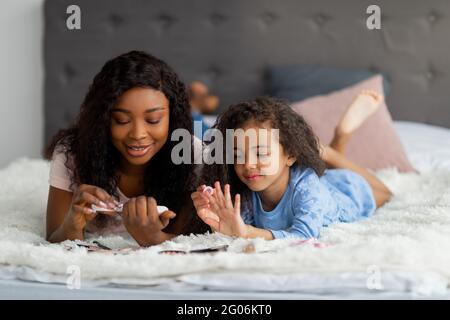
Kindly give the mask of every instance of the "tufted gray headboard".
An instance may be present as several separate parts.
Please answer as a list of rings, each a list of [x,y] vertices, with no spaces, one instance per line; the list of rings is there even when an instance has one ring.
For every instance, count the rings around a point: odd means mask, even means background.
[[[450,2],[446,0],[291,0],[111,0],[52,0],[45,3],[45,141],[59,128],[67,126],[75,115],[93,77],[108,59],[132,49],[145,50],[168,62],[186,82],[196,79],[206,82],[221,99],[222,109],[230,103],[266,93],[265,70],[268,65],[314,64],[327,66],[365,68],[387,74],[391,81],[391,91],[387,102],[395,119],[416,121],[450,127]],[[366,26],[366,8],[371,4],[378,4],[382,10],[381,30],[369,30]],[[68,30],[66,26],[67,6],[77,4],[81,9],[81,30]]]

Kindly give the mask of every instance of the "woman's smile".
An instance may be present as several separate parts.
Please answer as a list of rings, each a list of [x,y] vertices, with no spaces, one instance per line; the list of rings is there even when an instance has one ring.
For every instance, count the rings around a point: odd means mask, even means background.
[[[127,153],[132,157],[140,157],[145,156],[154,144],[155,143],[150,143],[152,144],[143,145],[129,144],[131,145],[125,144],[125,145]]]

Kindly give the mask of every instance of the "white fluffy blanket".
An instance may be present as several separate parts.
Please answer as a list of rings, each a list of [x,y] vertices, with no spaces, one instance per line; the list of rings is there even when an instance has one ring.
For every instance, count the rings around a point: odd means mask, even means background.
[[[282,274],[352,272],[365,274],[372,265],[382,271],[431,272],[450,280],[450,172],[446,171],[421,174],[400,174],[393,169],[377,173],[395,193],[395,197],[372,217],[366,220],[349,224],[337,224],[324,229],[320,241],[329,245],[325,248],[317,248],[311,245],[290,246],[288,241],[266,241],[259,239],[252,241],[257,253],[241,253],[242,249],[250,240],[234,239],[215,234],[185,237],[181,236],[162,245],[136,251],[126,255],[107,255],[99,253],[87,253],[83,247],[73,252],[66,252],[61,244],[50,244],[44,239],[45,214],[48,186],[48,163],[42,160],[21,159],[0,171],[0,265],[25,266],[36,270],[58,275],[66,275],[68,265],[76,265],[80,267],[82,278],[91,280],[112,279],[133,280],[142,283],[150,283],[156,279],[206,272],[241,272]],[[198,246],[229,243],[229,251],[212,254],[163,255],[156,253],[163,248],[194,248]],[[101,238],[101,242],[117,248],[134,244],[132,239],[115,235]]]

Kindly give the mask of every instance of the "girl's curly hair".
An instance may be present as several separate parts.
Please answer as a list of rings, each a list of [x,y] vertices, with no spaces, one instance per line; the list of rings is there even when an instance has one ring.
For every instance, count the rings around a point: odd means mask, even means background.
[[[111,110],[123,93],[132,88],[138,87],[151,88],[163,92],[169,102],[169,138],[163,147],[151,160],[145,171],[144,178],[145,195],[154,197],[157,202],[165,205],[175,212],[192,215],[187,220],[186,227],[183,233],[207,231],[206,226],[196,216],[190,203],[190,193],[195,189],[193,165],[189,164],[175,165],[171,160],[171,151],[177,141],[171,141],[170,136],[175,129],[181,128],[187,130],[192,134],[192,120],[185,87],[175,72],[163,61],[145,52],[139,51],[132,51],[109,60],[95,77],[81,106],[80,112],[74,123],[70,128],[61,130],[54,136],[45,152],[46,159],[51,159],[56,147],[62,147],[66,156],[66,166],[72,174],[72,185],[87,184],[98,186],[102,188],[112,195],[118,197],[117,188],[119,177],[118,172],[121,155],[112,143],[110,130]],[[97,218],[97,226],[104,226],[105,216],[100,214]],[[69,155],[73,160],[73,164],[69,166]],[[177,214],[177,220],[181,214]]]
[[[279,129],[279,141],[285,153],[295,158],[297,163],[293,164],[302,167],[308,167],[314,170],[318,176],[324,175],[325,165],[320,156],[318,140],[313,131],[301,115],[297,114],[288,104],[280,100],[268,97],[258,97],[252,100],[239,103],[231,106],[221,115],[217,119],[213,127],[221,132],[225,140],[227,138],[226,129],[235,129],[243,127],[246,122],[251,121],[255,121],[258,123],[269,121],[272,128]],[[239,179],[235,172],[233,164],[214,164],[203,167],[201,180],[203,184],[210,185],[216,181],[220,181],[230,184],[233,195],[240,193],[245,200],[249,200],[250,193],[247,186]],[[223,142],[223,154],[226,154],[227,142]]]

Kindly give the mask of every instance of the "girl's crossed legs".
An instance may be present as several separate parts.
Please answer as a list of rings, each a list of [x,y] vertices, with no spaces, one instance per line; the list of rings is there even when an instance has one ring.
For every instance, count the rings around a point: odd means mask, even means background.
[[[362,91],[352,103],[344,114],[336,128],[334,137],[329,146],[320,145],[321,151],[321,156],[328,168],[337,169],[348,169],[362,176],[370,185],[376,202],[377,208],[381,206],[391,199],[392,195],[391,191],[373,174],[367,169],[356,164],[344,156],[346,145],[353,132],[370,116],[376,111],[383,98],[381,95],[371,91]]]

